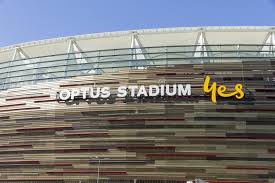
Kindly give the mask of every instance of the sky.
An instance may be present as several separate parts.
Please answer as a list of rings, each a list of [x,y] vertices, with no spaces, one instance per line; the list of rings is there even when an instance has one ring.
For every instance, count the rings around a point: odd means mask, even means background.
[[[101,32],[122,31],[126,30],[156,28],[202,26],[275,26],[275,0],[0,0],[0,47],[7,46],[19,43],[58,37],[69,36]]]

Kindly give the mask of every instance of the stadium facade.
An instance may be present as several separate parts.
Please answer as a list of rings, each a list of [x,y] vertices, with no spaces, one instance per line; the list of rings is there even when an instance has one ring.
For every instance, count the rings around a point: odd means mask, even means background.
[[[0,48],[0,182],[101,182],[155,182],[163,183],[182,182],[199,178],[209,182],[275,182],[275,27],[197,27],[195,28],[173,28],[104,33],[76,36],[38,41]]]

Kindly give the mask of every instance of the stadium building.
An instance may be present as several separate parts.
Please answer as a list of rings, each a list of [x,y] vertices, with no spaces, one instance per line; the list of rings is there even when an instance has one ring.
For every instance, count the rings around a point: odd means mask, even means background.
[[[196,27],[194,28],[174,28],[127,31],[92,34],[36,41],[0,48],[0,182],[35,182],[86,183],[90,182],[105,183],[176,183],[199,179],[214,183],[229,182],[234,183],[275,182],[275,27]]]

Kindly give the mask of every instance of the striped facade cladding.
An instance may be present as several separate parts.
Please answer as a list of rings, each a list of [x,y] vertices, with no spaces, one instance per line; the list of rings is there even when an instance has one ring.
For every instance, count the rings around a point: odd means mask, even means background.
[[[264,61],[248,60],[225,61],[220,63],[187,64],[174,66],[150,67],[145,70],[132,70],[126,69],[119,72],[99,75],[81,76],[63,80],[1,91],[0,106],[0,180],[5,181],[31,181],[65,181],[72,182],[96,180],[98,161],[92,158],[96,156],[101,159],[100,170],[101,181],[112,180],[131,180],[136,179],[140,181],[158,180],[159,182],[167,180],[174,181],[185,181],[190,179],[199,178],[212,182],[273,182],[275,178],[275,135],[274,130],[275,112],[275,83],[274,78],[275,62],[269,59]],[[178,83],[190,83],[192,87],[192,97],[170,97],[165,100],[134,102],[124,103],[121,98],[114,102],[108,101],[93,101],[89,104],[85,101],[76,101],[75,105],[56,101],[56,92],[65,88],[71,89],[86,86],[109,86],[113,91],[120,85],[148,85],[161,83],[171,84]],[[242,83],[245,89],[246,98],[238,102],[232,98],[226,99],[218,98],[217,106],[212,103],[209,96],[203,93],[202,86],[205,75],[210,75],[213,81],[233,88],[236,83]]]
[[[275,54],[275,26],[271,27],[205,27],[138,30],[109,33],[90,34],[31,42],[0,48],[0,182],[68,183],[181,183],[199,178],[211,183],[273,183],[275,179]],[[63,89],[77,89],[85,87],[110,87],[111,93],[115,95],[119,86],[164,85],[191,84],[192,92],[191,96],[158,96],[154,97],[91,99],[76,99],[72,101],[60,101],[56,94]],[[211,103],[211,95],[203,93],[203,84],[206,76],[211,76],[211,83],[217,82],[218,86],[225,85],[230,93],[234,91],[234,86],[238,83],[242,84],[245,97],[241,99],[217,97],[217,104]]]

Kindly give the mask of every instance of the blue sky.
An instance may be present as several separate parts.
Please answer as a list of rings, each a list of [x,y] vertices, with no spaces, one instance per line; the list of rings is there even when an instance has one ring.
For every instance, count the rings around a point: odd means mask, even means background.
[[[190,26],[209,26],[258,25],[268,25],[275,26],[275,0],[0,0],[0,47],[18,43],[49,38],[90,33],[116,31],[134,29],[173,27]]]

